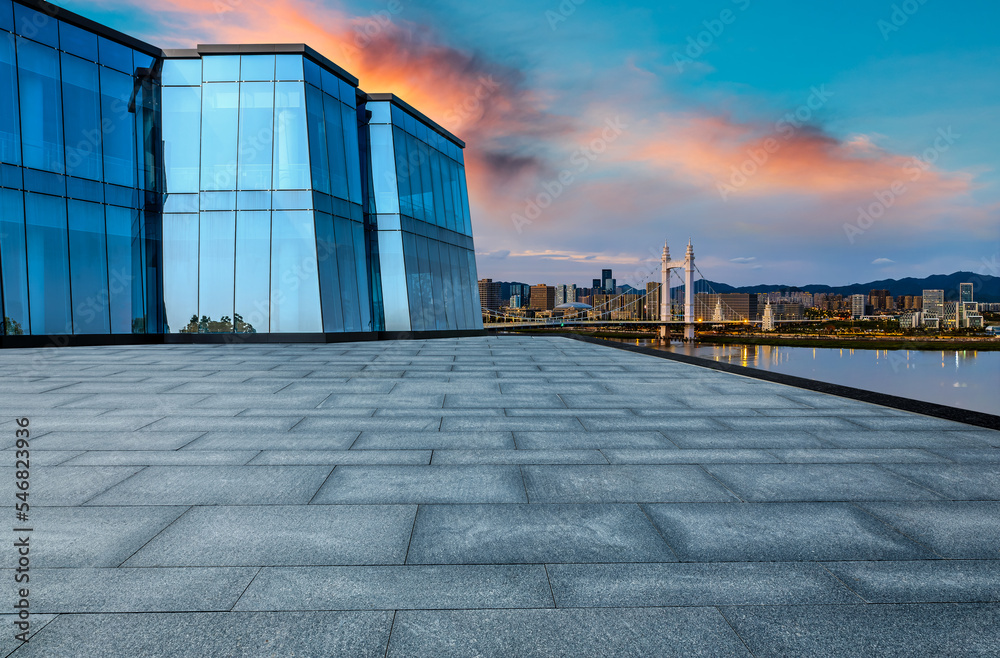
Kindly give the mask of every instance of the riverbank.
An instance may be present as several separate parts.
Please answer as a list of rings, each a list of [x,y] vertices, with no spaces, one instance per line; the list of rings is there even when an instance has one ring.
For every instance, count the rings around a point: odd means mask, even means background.
[[[747,344],[792,347],[809,347],[833,349],[887,350],[954,351],[973,350],[980,351],[1000,351],[1000,340],[993,338],[926,338],[889,337],[855,338],[833,337],[742,336],[698,334],[697,342],[701,344],[715,345]],[[513,329],[512,333],[539,334],[565,333],[598,338],[650,340],[656,338],[655,332],[625,332],[603,331],[595,332],[561,328],[557,331],[546,329]],[[675,339],[679,335],[674,331]]]

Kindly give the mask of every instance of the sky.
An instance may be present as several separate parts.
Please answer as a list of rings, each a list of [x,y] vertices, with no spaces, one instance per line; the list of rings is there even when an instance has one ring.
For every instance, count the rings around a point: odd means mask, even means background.
[[[678,259],[691,239],[699,269],[707,278],[735,285],[823,283],[833,285],[964,271],[1000,276],[1000,74],[999,4],[992,0],[844,0],[820,3],[765,0],[494,0],[488,3],[448,0],[163,0],[151,8],[146,0],[71,0],[64,7],[161,47],[191,47],[198,43],[307,43],[358,77],[365,92],[394,92],[468,143],[465,153],[479,277],[530,283],[587,285],[611,267],[619,283],[638,287],[657,278],[664,240]]]

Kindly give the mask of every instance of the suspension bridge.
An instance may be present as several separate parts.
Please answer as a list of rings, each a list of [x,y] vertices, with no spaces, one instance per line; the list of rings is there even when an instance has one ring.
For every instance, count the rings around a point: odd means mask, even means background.
[[[694,341],[696,327],[702,326],[727,325],[762,326],[783,324],[817,322],[803,319],[768,319],[766,309],[764,318],[751,317],[733,308],[711,286],[696,264],[693,247],[689,239],[683,260],[672,260],[666,242],[661,257],[660,282],[647,290],[646,294],[624,293],[612,296],[599,305],[584,309],[564,309],[561,314],[529,318],[523,313],[482,308],[485,329],[578,326],[625,326],[629,325],[658,326],[661,339],[668,339],[670,327],[682,327],[684,341]],[[716,295],[716,307],[709,309],[696,309],[694,287],[696,271],[712,296]],[[670,286],[674,277],[685,286],[683,303],[676,303],[671,299]]]

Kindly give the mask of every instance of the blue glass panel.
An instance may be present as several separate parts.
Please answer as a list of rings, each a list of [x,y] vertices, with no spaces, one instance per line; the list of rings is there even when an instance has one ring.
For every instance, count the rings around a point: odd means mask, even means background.
[[[26,222],[26,243],[28,258],[28,275],[30,310],[32,333],[38,335],[72,334],[72,325],[66,213],[66,201],[61,198],[37,194],[25,194]]]
[[[406,288],[408,296],[408,309],[410,325],[413,331],[424,330],[422,310],[423,304],[423,291],[420,278],[420,266],[415,235],[403,231],[402,236],[406,278]]]
[[[66,156],[66,173],[73,176],[97,180],[102,179],[102,149],[101,110],[98,66],[94,63],[63,53],[62,58],[64,117]]]
[[[360,308],[358,292],[353,231],[350,220],[339,217],[334,217],[337,251],[336,261],[339,273],[340,291],[344,317],[344,331],[361,331]]]
[[[168,194],[181,193],[194,193],[199,190],[201,115],[201,89],[196,87],[164,87],[162,91],[162,123],[163,127],[165,188]]]
[[[133,50],[133,62],[136,70],[144,68],[149,69],[153,67],[155,60],[152,56],[137,50]]]
[[[67,23],[60,22],[59,27],[61,49],[92,62],[98,62],[98,39],[96,34]]]
[[[349,196],[347,164],[347,159],[345,151],[344,134],[340,123],[336,120],[340,115],[341,104],[332,96],[324,95],[324,106],[327,119],[327,148],[331,179],[330,183],[332,195],[344,200],[348,200]]]
[[[444,195],[442,177],[440,167],[440,154],[435,150],[430,150],[429,155],[429,162],[431,169],[433,184],[433,196],[435,220],[436,225],[442,227],[451,228],[448,224],[448,219],[445,215],[443,200]]]
[[[271,191],[242,191],[237,193],[237,208],[241,210],[266,210],[271,208]]]
[[[305,108],[303,83],[281,82],[275,84],[275,108],[273,169],[273,189],[308,189],[310,184],[308,141],[308,132]]]
[[[23,184],[22,169],[21,167],[14,165],[0,164],[0,186],[12,188],[21,188]]]
[[[0,0],[0,29],[10,32],[14,32],[14,25],[12,9],[12,4],[10,0]]]
[[[378,251],[385,331],[411,331],[409,310],[409,301],[407,293],[407,279],[404,261],[402,239],[403,233],[399,231],[378,231]]]
[[[271,333],[310,333],[322,331],[322,320],[318,286],[316,240],[312,211],[274,211],[272,216],[271,265]]]
[[[322,88],[322,76],[320,66],[310,59],[304,57],[303,61],[304,77],[306,82],[313,85],[318,89]]]
[[[237,82],[240,78],[240,55],[212,55],[202,57],[203,82]]]
[[[345,81],[341,79],[338,80],[340,88],[339,96],[341,101],[351,107],[355,112],[357,105],[356,101],[357,95],[356,88]]]
[[[286,81],[290,81],[303,80],[303,57],[300,55],[277,55],[275,59],[276,60],[275,73],[275,80]]]
[[[15,33],[55,48],[58,47],[58,22],[54,17],[19,4],[14,4],[14,11]]]
[[[134,247],[138,245],[138,227],[133,225],[138,213],[134,210],[115,206],[105,206],[105,215],[107,234],[108,264],[109,287],[111,300],[111,331],[115,334],[129,334],[133,332],[133,290],[138,297],[142,290],[141,262],[137,257]],[[142,312],[137,307],[136,312]]]
[[[372,113],[370,121],[371,124],[386,124],[391,122],[390,113],[390,104],[387,102],[368,102],[366,105],[366,109]]]
[[[323,325],[325,332],[344,332],[344,324],[337,256],[337,243],[335,234],[333,217],[328,213],[316,212],[317,260],[322,303]]]
[[[100,71],[102,102],[102,122],[106,129],[103,136],[104,170],[105,182],[131,187],[136,186],[136,166],[134,114],[128,111],[129,102],[134,86],[132,76],[101,67]]]
[[[104,187],[99,182],[69,177],[66,178],[67,196],[70,198],[100,203],[104,201]]]
[[[428,240],[428,250],[431,269],[432,284],[436,303],[434,307],[435,323],[435,329],[444,330],[449,328],[450,302],[450,285],[446,285],[445,274],[447,270],[442,263],[441,250],[442,244],[434,240]]]
[[[324,118],[324,94],[317,88],[307,84],[306,89],[307,112],[310,148],[310,158],[313,188],[327,194],[331,194],[327,138],[327,124]],[[339,125],[334,123],[334,129],[338,129]]]
[[[334,97],[339,99],[340,93],[340,85],[339,78],[333,73],[325,68],[321,68],[322,83],[321,87],[324,92],[333,96]]]
[[[274,79],[275,65],[275,55],[245,55],[241,57],[240,79],[243,81],[270,81]]]
[[[163,279],[163,295],[167,333],[197,333],[199,245],[199,216],[195,214],[164,214],[162,245],[164,274]]]
[[[200,198],[198,194],[191,194],[171,193],[164,198],[163,208],[163,212],[168,213],[197,213],[200,209]]]
[[[136,189],[131,187],[126,187],[110,184],[105,184],[104,188],[105,194],[105,203],[131,208],[138,208],[138,193]]]
[[[211,192],[207,191],[201,193],[199,206],[201,211],[215,211],[236,210],[236,192],[228,191]]]
[[[400,111],[403,120],[402,123],[404,130],[415,137],[417,132],[417,120],[409,114],[401,110]],[[397,109],[395,105],[393,109]]]
[[[0,161],[19,165],[21,161],[20,142],[20,129],[14,40],[4,37],[0,42]]]
[[[24,170],[24,187],[25,191],[29,191],[55,195],[64,196],[66,191],[65,184],[65,177],[62,175],[28,169]]]
[[[420,151],[420,166],[422,186],[421,189],[421,195],[423,200],[424,214],[423,220],[429,223],[435,223],[434,190],[434,185],[431,168],[431,155],[432,151],[425,143],[418,141],[417,143]]]
[[[369,331],[373,330],[371,310],[371,296],[369,292],[368,277],[368,268],[366,254],[364,224],[352,221],[347,223],[353,232],[353,240],[355,268],[355,273],[352,277],[352,281],[357,289],[359,303],[361,331]]]
[[[380,213],[400,213],[398,196],[395,158],[393,148],[392,130],[388,124],[370,125],[371,162],[372,187],[376,210]]]
[[[125,46],[99,36],[99,60],[101,64],[131,75],[134,71],[132,57],[132,50]]]
[[[237,333],[267,333],[269,329],[270,304],[269,275],[271,220],[269,211],[242,211],[237,213],[236,234],[235,303],[234,328]]]
[[[201,84],[202,76],[200,59],[168,59],[163,62],[161,78],[163,85],[195,86]]]
[[[361,171],[356,108],[341,104],[345,142],[345,148],[348,166],[347,172],[350,197],[350,201],[359,204],[363,202],[361,189]]]
[[[454,161],[441,155],[440,160],[440,168],[442,180],[442,191],[444,211],[446,220],[445,224],[447,228],[453,231],[460,231],[455,213],[454,196],[455,191],[454,168]]]
[[[408,138],[401,128],[393,126],[393,142],[397,189],[399,204],[399,212],[412,217],[414,213],[411,187],[409,166],[407,156],[407,144]]]
[[[422,221],[431,221],[433,206],[429,193],[432,183],[429,177],[429,172],[426,168],[427,158],[427,149],[425,145],[414,137],[408,135],[408,162],[412,204],[414,213],[413,217]]]
[[[239,190],[263,190],[270,189],[272,178],[272,155],[274,84],[270,82],[251,82],[240,85],[239,150],[238,156],[239,170]]]
[[[104,208],[102,204],[77,201],[68,201],[69,225],[69,252],[73,308],[73,334],[110,334],[110,317]]]
[[[468,326],[468,319],[466,313],[466,304],[464,298],[461,278],[458,263],[458,248],[453,245],[447,245],[446,249],[448,253],[449,267],[449,280],[451,281],[453,306],[455,310],[455,329],[466,329]]]
[[[19,67],[19,90],[21,117],[21,133],[23,165],[47,171],[62,172],[65,166],[63,149],[61,91],[58,51],[19,37],[16,42]]]
[[[297,190],[293,191],[276,191],[272,192],[272,208],[276,210],[298,210],[311,209],[312,203],[312,194],[307,190]]]
[[[235,220],[236,212],[201,212],[200,219],[199,261],[199,315],[200,333],[229,333],[233,331],[236,224]]]
[[[471,296],[471,292],[475,287],[475,292],[478,296],[478,285],[475,284],[479,279],[470,278],[469,263],[469,256],[470,252],[468,250],[459,248],[456,252],[457,260],[456,262],[460,278],[461,286],[461,290],[465,292],[463,300],[467,320],[470,324],[465,328],[475,328],[477,316],[481,316],[481,310],[478,302],[473,302]]]
[[[201,190],[235,190],[237,179],[237,153],[239,114],[239,83],[218,83],[203,85],[202,124],[202,133],[206,138],[201,141]]]
[[[3,333],[10,335],[30,335],[28,284],[27,273],[27,252],[25,242],[25,230],[23,196],[20,191],[0,188],[0,262],[2,282],[3,312]]]
[[[406,122],[405,113],[397,105],[386,104],[391,106],[390,112],[392,123],[404,130],[406,130],[405,124]]]
[[[429,255],[429,240],[419,235],[416,240],[420,278],[422,302],[421,313],[424,330],[436,330],[436,309],[439,304],[438,293],[434,285],[433,272]]]

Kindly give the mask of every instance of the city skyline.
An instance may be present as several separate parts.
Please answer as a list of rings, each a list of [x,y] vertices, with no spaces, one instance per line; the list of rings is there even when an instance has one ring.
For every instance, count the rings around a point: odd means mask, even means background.
[[[836,285],[862,279],[895,278],[958,270],[997,274],[1000,191],[994,165],[997,139],[984,120],[1000,101],[993,75],[1000,57],[990,26],[998,8],[978,1],[958,12],[941,3],[843,3],[836,6],[759,5],[747,0],[681,7],[642,3],[625,8],[573,0],[534,5],[519,1],[481,8],[460,3],[328,2],[235,0],[210,5],[181,0],[162,3],[163,16],[148,16],[139,0],[107,0],[101,3],[68,2],[70,9],[166,45],[189,47],[195,43],[305,41],[370,82],[370,88],[391,88],[468,142],[469,179],[480,276],[504,279],[586,281],[595,261],[627,273],[639,271],[666,235],[690,236],[700,248],[700,264],[712,277],[743,285],[780,281],[797,286],[821,280]],[[548,206],[535,214],[532,202]]]

